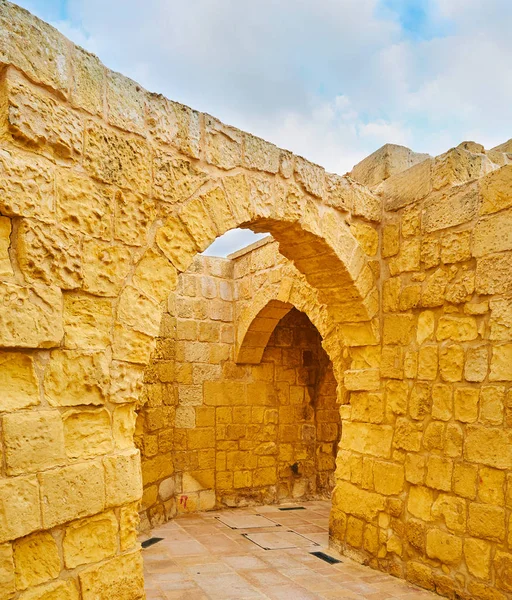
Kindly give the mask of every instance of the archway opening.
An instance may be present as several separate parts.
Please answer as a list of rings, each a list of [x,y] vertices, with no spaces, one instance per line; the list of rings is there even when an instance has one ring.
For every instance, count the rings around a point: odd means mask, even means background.
[[[288,302],[272,299],[260,310],[257,294],[274,295],[275,284],[291,266],[278,252],[276,242],[269,238],[227,259],[198,255],[186,272],[179,275],[175,292],[169,296],[155,353],[145,373],[142,407],[139,411],[135,439],[141,453],[144,490],[141,508],[141,530],[148,530],[180,514],[221,508],[330,497],[334,482],[335,458],[341,429],[337,397],[337,386],[331,361],[323,348],[321,335],[306,314]],[[244,317],[253,300],[258,313],[246,329]],[[258,360],[243,349],[250,349],[258,340]],[[248,261],[254,266],[250,270],[244,267]]]

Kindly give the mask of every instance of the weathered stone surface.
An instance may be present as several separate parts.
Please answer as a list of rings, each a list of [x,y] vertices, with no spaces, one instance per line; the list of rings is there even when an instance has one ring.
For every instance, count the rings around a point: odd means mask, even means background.
[[[20,600],[79,600],[79,592],[76,583],[70,579],[57,581],[28,590],[19,596]]]
[[[116,297],[122,286],[124,280],[128,274],[132,264],[131,252],[126,246],[120,245],[112,245],[106,242],[90,240],[84,242],[83,253],[84,289],[88,292],[95,295]]]
[[[512,184],[512,165],[506,165],[501,168],[488,174],[480,180],[480,194],[482,201],[481,209],[480,210],[481,214],[490,214],[512,206],[512,194],[510,191]]]
[[[157,152],[153,163],[154,169],[153,192],[154,197],[173,204],[179,204],[192,197],[194,193],[198,191],[200,187],[208,181],[207,174],[190,161],[182,158],[177,158],[173,155],[163,152]]]
[[[491,311],[491,315],[489,324],[490,328],[490,332],[489,339],[499,341],[507,341],[512,339],[512,300],[505,298],[497,298],[491,300],[489,304]]]
[[[493,506],[485,504],[474,503],[470,503],[468,514],[468,531],[472,536],[496,541],[503,541],[505,537],[505,513],[503,508]]]
[[[131,286],[126,286],[120,296],[117,311],[117,319],[125,325],[147,335],[154,336],[158,335],[160,327],[160,322],[162,310],[159,304],[150,298],[141,293],[135,288]]]
[[[120,531],[120,546],[122,551],[133,548],[138,544],[139,522],[140,520],[138,512],[138,504],[136,503],[121,508],[120,511],[119,527]]]
[[[209,115],[205,115],[206,149],[206,158],[207,162],[226,170],[232,169],[242,164],[242,132],[232,127],[227,126]]]
[[[111,430],[110,412],[105,409],[99,409],[97,410],[71,410],[63,413],[62,417],[64,426],[64,430],[66,454],[70,458],[83,458],[85,459],[108,453],[112,448],[113,444]]]
[[[464,445],[464,455],[467,460],[478,463],[502,469],[508,469],[512,468],[512,431],[487,427],[471,426],[468,429]]]
[[[182,272],[186,271],[193,259],[197,251],[194,241],[181,221],[177,219],[169,219],[164,226],[157,231],[156,238],[157,245],[178,271]]]
[[[149,132],[154,140],[162,144],[175,146],[183,153],[195,158],[199,158],[200,146],[200,128],[199,113],[184,105],[169,100],[159,94],[147,94],[146,106],[147,110],[147,123]]]
[[[147,195],[150,190],[150,178],[151,174],[150,155],[146,143],[138,138],[123,135],[119,132],[109,129],[91,121],[86,126],[84,158],[84,166],[87,172],[94,178],[107,183],[112,183]]]
[[[63,320],[65,335],[65,347],[71,349],[101,350],[106,348],[110,343],[113,318],[112,304],[111,300],[80,293],[71,292],[64,294],[64,303]]]
[[[72,50],[72,57],[73,79],[70,91],[72,105],[83,109],[92,114],[102,114],[103,112],[105,69],[97,57],[78,46],[74,46]]]
[[[512,211],[509,210],[492,216],[480,219],[475,226],[473,233],[473,256],[480,257],[496,252],[512,250]]]
[[[333,493],[336,503],[337,510],[353,515],[357,517],[370,520],[375,518],[379,512],[383,510],[386,501],[384,497],[378,494],[363,490],[348,482],[339,482]]]
[[[427,232],[431,232],[439,230],[469,222],[477,215],[479,199],[478,194],[478,188],[475,183],[452,188],[447,192],[440,192],[430,197],[423,216],[423,227]]]
[[[39,386],[34,367],[34,359],[32,355],[19,353],[5,352],[0,354],[0,381],[2,381],[2,387],[0,403],[0,411],[14,411],[36,405],[40,404]]]
[[[104,458],[106,494],[106,500],[107,506],[118,506],[136,501],[142,496],[142,481],[139,450],[130,449],[121,454]]]
[[[113,334],[113,359],[120,361],[125,361],[129,363],[139,363],[144,365],[148,363],[153,347],[154,338],[145,334],[136,331],[116,323]],[[113,398],[117,397],[116,393],[112,391]],[[132,384],[130,383],[128,390],[132,390]]]
[[[110,124],[122,129],[144,135],[144,112],[145,96],[144,91],[139,84],[119,73],[108,70],[106,80],[106,96],[108,120]]]
[[[447,533],[439,529],[433,528],[427,532],[426,541],[426,545],[427,555],[433,559],[437,559],[446,564],[457,564],[460,560],[462,556],[462,540],[458,537]]]
[[[0,592],[5,599],[8,600],[14,596],[16,592],[14,566],[12,544],[4,544],[0,546]]]
[[[13,284],[0,282],[0,302],[2,306],[0,313],[0,346],[4,347],[37,348],[50,348],[59,345],[63,337],[64,333],[62,326],[62,295],[59,288],[34,284],[33,286],[21,286]]]
[[[113,191],[108,187],[83,176],[76,174],[69,170],[57,172],[56,183],[56,212],[59,222],[70,231],[76,230],[87,235],[107,240],[112,238]]]
[[[464,542],[464,556],[467,567],[470,573],[474,576],[480,579],[489,579],[490,568],[491,546],[488,542],[474,538],[467,538]]]
[[[340,448],[380,457],[386,458],[390,456],[393,431],[391,427],[384,425],[367,424],[346,422],[343,429],[342,438],[340,444]]]
[[[81,286],[82,278],[82,263],[80,250],[81,238],[61,227],[45,224],[34,220],[24,219],[20,224],[17,239],[17,254],[20,267],[27,280],[52,285],[56,285],[64,289],[75,289]]]
[[[30,85],[20,77],[9,71],[5,82],[8,106],[8,117],[7,122],[9,131],[12,136],[29,147],[47,151],[56,156],[66,159],[77,159],[81,154],[82,150],[83,128],[81,120],[78,115],[59,103],[49,94],[45,94],[41,89]]]
[[[429,194],[432,189],[431,174],[433,159],[427,159],[402,172],[394,174],[379,186],[378,190],[385,199],[385,206],[386,210],[396,210],[420,200]]]
[[[79,576],[83,600],[108,600],[114,598],[118,600],[141,600],[145,597],[142,567],[142,557],[139,550],[115,558],[101,565],[82,571]]]
[[[25,536],[41,527],[41,517],[39,507],[39,486],[36,476],[0,479],[0,543]]]
[[[108,382],[108,365],[106,355],[102,353],[93,353],[87,354],[72,350],[55,350],[51,352],[49,364],[46,369],[44,381],[45,395],[52,406],[62,406],[99,405],[104,403],[108,392],[107,386]]]
[[[0,62],[15,65],[33,80],[49,86],[63,95],[67,92],[69,83],[68,78],[68,58],[67,41],[58,31],[15,4],[3,3],[0,7],[0,29],[2,33],[1,41]],[[46,48],[43,53],[40,48]]]
[[[276,146],[262,139],[249,134],[245,134],[244,139],[244,165],[249,168],[272,173],[278,173],[280,165],[280,151]]]
[[[134,273],[133,278],[134,285],[147,296],[161,302],[167,298],[170,291],[175,288],[177,281],[177,270],[167,259],[155,250],[149,249],[137,266]],[[160,325],[158,318],[158,326]]]
[[[117,542],[118,522],[113,512],[109,511],[97,516],[75,522],[66,527],[62,543],[64,561],[66,568],[73,569],[82,565],[99,562],[114,555],[117,550]]]
[[[23,590],[57,578],[61,570],[61,562],[56,542],[50,533],[43,532],[34,534],[16,541],[14,545],[14,555],[16,579],[16,585],[18,589]]]
[[[512,381],[512,344],[503,344],[505,345],[495,346],[492,349],[489,380],[492,381]]]
[[[65,462],[63,425],[60,413],[56,410],[35,412],[13,413],[4,416],[3,422],[6,464],[8,475],[17,475],[35,472],[61,465]]]
[[[139,401],[142,391],[142,386],[144,369],[138,365],[114,360],[111,364],[110,376],[111,374],[110,395],[111,401],[115,403],[133,403]]]
[[[45,528],[50,528],[63,523],[84,517],[93,515],[102,511],[105,505],[105,480],[102,466],[96,462],[87,462],[42,472],[39,476],[41,487],[43,524]]]
[[[5,280],[9,280],[13,278],[14,274],[11,263],[9,253],[11,230],[12,232],[11,219],[4,217],[0,217],[0,279]]]
[[[391,176],[400,173],[421,162],[429,158],[429,154],[423,154],[414,152],[407,147],[394,144],[386,144],[380,148],[353,167],[350,176],[359,182],[369,187],[377,185]]]
[[[512,252],[504,252],[502,253],[484,257],[477,260],[476,279],[476,292],[480,294],[508,294],[512,293]]]
[[[153,201],[132,192],[117,190],[115,194],[114,203],[114,237],[118,240],[130,245],[141,246],[146,244],[149,229],[155,217],[155,206]]]

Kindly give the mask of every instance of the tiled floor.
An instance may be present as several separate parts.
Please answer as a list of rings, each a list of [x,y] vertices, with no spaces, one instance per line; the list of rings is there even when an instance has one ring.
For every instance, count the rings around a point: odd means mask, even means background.
[[[439,597],[392,577],[355,563],[327,548],[329,503],[322,501],[302,503],[306,510],[280,511],[277,506],[268,506],[200,513],[182,516],[152,531],[150,535],[164,540],[143,550],[146,584],[147,600],[240,600],[244,599],[301,600],[325,599],[380,600],[418,600]],[[340,564],[330,565],[309,553],[321,550],[342,560]],[[261,515],[271,520],[255,519],[255,515]],[[266,550],[267,546],[279,548]],[[258,542],[250,541],[246,535]]]

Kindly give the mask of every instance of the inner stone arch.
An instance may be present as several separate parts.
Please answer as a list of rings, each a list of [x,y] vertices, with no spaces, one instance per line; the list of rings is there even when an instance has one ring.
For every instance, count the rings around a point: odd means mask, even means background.
[[[170,295],[156,352],[146,371],[143,393],[145,404],[139,411],[135,441],[141,452],[144,490],[141,508],[142,529],[149,529],[181,513],[225,507],[330,497],[333,488],[335,459],[341,430],[336,381],[331,361],[323,347],[319,331],[301,308],[307,308],[297,295],[296,304],[268,298],[274,295],[291,295],[291,273],[301,276],[277,251],[277,243],[269,237],[267,242],[253,249],[249,248],[230,260],[197,255],[185,273],[179,275],[175,292]],[[258,361],[242,362],[237,355],[237,330],[247,311],[244,302],[246,294],[252,297],[257,308],[264,297],[268,305],[258,312],[274,317]],[[244,266],[249,259],[254,268],[247,272]],[[277,288],[274,276],[281,274]]]

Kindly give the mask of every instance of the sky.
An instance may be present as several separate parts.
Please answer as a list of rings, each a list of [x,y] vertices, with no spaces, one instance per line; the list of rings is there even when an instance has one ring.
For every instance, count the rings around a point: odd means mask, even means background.
[[[107,66],[135,79],[148,89],[218,117],[225,122],[262,137],[341,174],[385,143],[403,144],[417,151],[437,155],[465,140],[478,141],[488,149],[512,137],[512,0],[258,0],[57,0],[17,0],[19,4],[53,25],[75,42],[98,55]]]

